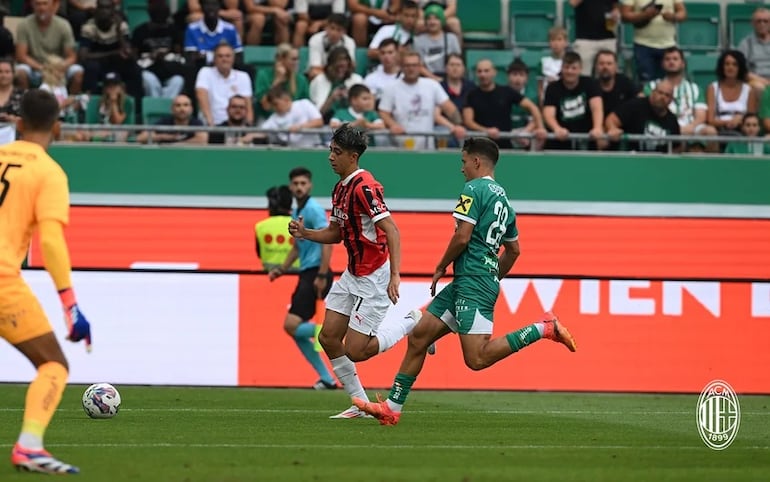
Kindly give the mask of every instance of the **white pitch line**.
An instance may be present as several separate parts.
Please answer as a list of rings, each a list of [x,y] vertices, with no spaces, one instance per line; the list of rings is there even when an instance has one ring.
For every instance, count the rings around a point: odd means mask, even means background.
[[[437,444],[423,445],[405,444],[391,445],[332,444],[260,444],[246,443],[242,444],[228,443],[87,443],[60,443],[58,444],[46,444],[50,448],[193,448],[261,448],[268,449],[272,448],[291,449],[325,449],[358,450],[365,448],[384,450],[390,449],[399,450],[414,450],[425,449],[436,450],[453,449],[457,450],[480,449],[507,449],[516,450],[567,449],[589,450],[593,449],[608,450],[709,450],[704,445],[684,446],[674,446],[656,445],[652,446],[638,445],[547,445],[529,444],[507,445],[469,445]],[[729,450],[770,450],[770,446],[733,446]],[[4,444],[0,447],[11,448],[10,444]]]

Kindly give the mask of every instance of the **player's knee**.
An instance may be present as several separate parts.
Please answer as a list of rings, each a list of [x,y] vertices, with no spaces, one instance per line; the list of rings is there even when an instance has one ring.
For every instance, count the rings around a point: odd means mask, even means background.
[[[421,334],[413,332],[407,336],[408,350],[414,352],[426,352],[431,343],[431,342],[427,337],[421,336]]]
[[[484,370],[483,369],[489,366],[487,362],[482,356],[478,355],[467,355],[463,358],[467,367],[474,371]]]

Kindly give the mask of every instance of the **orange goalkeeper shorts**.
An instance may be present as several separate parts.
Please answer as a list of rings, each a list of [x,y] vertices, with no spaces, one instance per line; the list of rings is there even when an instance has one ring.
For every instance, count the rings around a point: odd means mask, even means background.
[[[13,345],[21,343],[48,333],[52,331],[52,327],[39,302],[23,278],[19,277],[0,278],[0,336]]]

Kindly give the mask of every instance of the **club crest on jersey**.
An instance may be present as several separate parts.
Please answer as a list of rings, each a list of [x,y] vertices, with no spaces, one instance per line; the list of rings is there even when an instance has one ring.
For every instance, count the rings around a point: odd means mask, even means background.
[[[472,197],[461,194],[459,198],[458,202],[455,208],[455,212],[465,215],[467,215],[469,212],[473,202],[473,198]]]

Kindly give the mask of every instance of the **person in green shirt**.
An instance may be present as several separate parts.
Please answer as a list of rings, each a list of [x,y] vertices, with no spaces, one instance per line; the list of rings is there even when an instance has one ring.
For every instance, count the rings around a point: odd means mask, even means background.
[[[328,125],[335,129],[346,123],[363,130],[385,129],[385,124],[374,108],[374,97],[369,88],[363,84],[355,84],[348,90],[348,99],[349,107],[336,109]],[[375,145],[375,140],[370,141],[371,146]]]
[[[306,78],[299,69],[299,51],[288,43],[283,43],[277,46],[275,54],[275,62],[273,68],[260,68],[257,73],[255,91],[255,97],[257,101],[257,113],[259,117],[267,118],[272,112],[271,106],[267,95],[271,88],[280,85],[284,87],[291,95],[293,100],[309,98],[309,84]]]
[[[752,141],[748,142],[736,141],[728,142],[724,152],[727,154],[738,154],[760,156],[770,154],[770,139],[763,141]],[[741,132],[745,137],[754,138],[761,136],[760,119],[755,113],[748,113],[744,115],[741,126]]]
[[[462,172],[466,180],[452,215],[455,222],[455,232],[436,267],[430,288],[433,299],[425,312],[411,312],[410,316],[419,321],[410,335],[406,352],[387,399],[376,403],[353,397],[353,403],[361,410],[379,419],[382,425],[394,425],[398,423],[402,408],[414,382],[421,371],[430,345],[451,332],[458,333],[465,363],[472,370],[482,370],[543,338],[563,344],[571,351],[576,351],[575,339],[553,313],[547,312],[538,321],[506,335],[492,339],[494,309],[500,290],[500,280],[508,274],[520,253],[515,214],[509,202],[506,190],[494,179],[495,169],[499,156],[499,148],[493,140],[481,137],[473,137],[466,140],[462,149]],[[453,262],[454,279],[436,295],[437,284]]]

